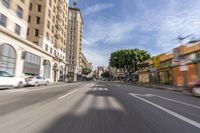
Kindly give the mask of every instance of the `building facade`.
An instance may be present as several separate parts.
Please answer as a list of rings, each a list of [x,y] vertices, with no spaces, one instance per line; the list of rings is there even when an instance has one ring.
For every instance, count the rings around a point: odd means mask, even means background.
[[[159,57],[159,67],[155,67],[152,60],[149,61],[149,67],[144,70],[140,70],[139,75],[140,82],[148,83],[165,84],[169,84],[177,86],[185,86],[195,81],[200,79],[200,42],[194,42],[196,43],[191,43],[174,48],[171,52],[166,53],[156,56]]]
[[[82,70],[81,65],[82,59],[81,54],[82,56],[82,44],[83,24],[83,20],[80,9],[73,7],[69,7],[68,22],[68,34],[66,50],[66,58],[68,73],[68,77],[70,80],[77,81],[78,74],[79,75],[80,75]]]
[[[83,59],[82,52],[82,42],[83,24],[83,20],[81,12],[78,8],[69,7],[69,0],[0,0],[0,69],[8,71],[12,74],[16,76],[29,75],[39,75],[47,79],[51,82],[64,81],[68,78],[66,77],[71,74],[73,81],[77,81],[77,75],[81,73],[82,68],[81,67]]]
[[[44,69],[40,69],[44,66],[43,60],[45,59],[52,60],[52,56],[46,52],[42,50],[39,46],[34,46],[34,44],[27,40],[28,19],[29,5],[30,1],[28,0],[25,1],[21,0],[1,0],[0,3],[0,68],[1,70],[5,70],[9,72],[15,76],[22,76],[27,74],[25,73],[41,75],[41,77],[43,72],[44,74]],[[49,70],[48,66],[47,69]]]
[[[29,6],[28,26],[27,35],[27,39],[32,42],[36,45],[40,47],[52,56],[53,56],[53,60],[46,60],[45,59],[44,64],[49,64],[48,68],[49,67],[51,66],[52,72],[46,71],[42,74],[45,78],[50,78],[49,73],[51,73],[53,80],[53,81],[57,82],[58,80],[63,81],[65,80],[66,68],[66,61],[65,63],[67,36],[68,14],[68,7],[69,3],[68,0],[31,0]]]

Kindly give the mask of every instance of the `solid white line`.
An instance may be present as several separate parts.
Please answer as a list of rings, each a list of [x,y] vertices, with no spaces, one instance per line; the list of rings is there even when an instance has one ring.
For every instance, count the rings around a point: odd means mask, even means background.
[[[174,102],[185,105],[196,108],[200,109],[200,107],[195,105],[190,104],[183,102],[172,99],[164,97],[157,95],[153,95],[153,96],[163,99]]]
[[[66,97],[78,91],[79,90],[75,90],[62,96],[56,99],[61,99]]]
[[[138,96],[133,93],[130,93],[128,94],[138,99],[150,104],[155,107],[173,116],[181,120],[194,126],[198,128],[200,128],[200,123],[199,123],[184,116],[170,110],[159,105],[149,101]]]

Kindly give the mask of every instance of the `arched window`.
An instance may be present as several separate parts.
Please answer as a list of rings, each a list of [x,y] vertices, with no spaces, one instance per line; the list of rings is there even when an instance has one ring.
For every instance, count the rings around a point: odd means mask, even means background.
[[[1,70],[5,70],[9,72],[14,75],[15,74],[16,60],[16,52],[15,50],[11,45],[7,44],[0,44],[0,68]]]

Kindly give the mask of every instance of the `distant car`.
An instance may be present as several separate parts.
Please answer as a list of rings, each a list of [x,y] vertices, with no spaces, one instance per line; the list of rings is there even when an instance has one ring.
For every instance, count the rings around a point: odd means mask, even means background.
[[[0,70],[0,88],[14,88],[12,87],[16,88],[20,88],[26,85],[25,79],[22,77],[16,77],[9,73],[8,71]]]
[[[40,76],[28,76],[30,77],[26,77],[25,79],[27,86],[35,86],[44,85],[48,85],[49,83],[50,82],[46,79]]]
[[[199,80],[195,82],[194,82],[189,85],[189,91],[195,96],[200,96],[200,80]]]

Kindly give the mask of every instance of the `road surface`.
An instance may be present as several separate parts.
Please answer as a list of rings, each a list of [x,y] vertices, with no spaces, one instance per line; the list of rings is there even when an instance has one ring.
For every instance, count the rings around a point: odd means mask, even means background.
[[[200,98],[194,97],[187,93],[174,92],[136,86],[110,82],[84,82],[80,83],[52,85],[33,88],[28,88],[5,90],[0,90],[0,133],[200,133]]]

